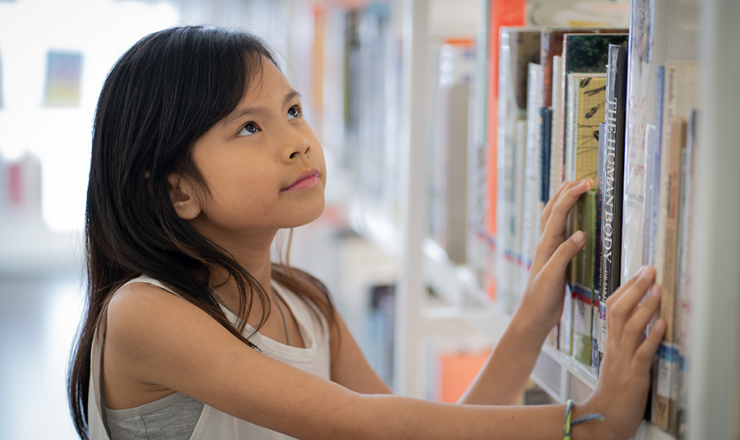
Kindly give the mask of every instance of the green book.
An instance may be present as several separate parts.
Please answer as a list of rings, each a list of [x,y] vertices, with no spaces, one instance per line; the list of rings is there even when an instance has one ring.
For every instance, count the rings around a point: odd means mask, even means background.
[[[593,297],[593,282],[596,218],[596,191],[592,189],[580,197],[576,206],[577,228],[585,233],[587,238],[585,246],[574,259],[572,263],[574,267],[571,280],[571,290],[573,294],[573,358],[587,366],[591,365]]]

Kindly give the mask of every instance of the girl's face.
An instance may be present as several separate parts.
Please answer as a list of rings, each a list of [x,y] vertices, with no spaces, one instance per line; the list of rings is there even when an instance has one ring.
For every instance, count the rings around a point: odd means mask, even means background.
[[[315,133],[302,116],[300,96],[290,85],[279,69],[267,59],[263,59],[263,74],[252,79],[249,89],[234,111],[204,134],[193,146],[193,161],[204,178],[210,193],[194,197],[186,179],[170,179],[170,190],[178,214],[205,236],[215,240],[232,238],[239,235],[269,232],[304,225],[318,218],[324,209],[325,166],[322,148]]]

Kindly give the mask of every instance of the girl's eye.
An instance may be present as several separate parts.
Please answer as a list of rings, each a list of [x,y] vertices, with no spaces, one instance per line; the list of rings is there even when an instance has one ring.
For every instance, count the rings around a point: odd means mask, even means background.
[[[294,105],[289,109],[287,114],[288,116],[288,120],[290,120],[301,117],[302,116],[301,109],[298,105]]]
[[[238,136],[250,136],[256,134],[260,131],[256,124],[254,122],[250,122],[246,124],[245,124],[238,134]]]

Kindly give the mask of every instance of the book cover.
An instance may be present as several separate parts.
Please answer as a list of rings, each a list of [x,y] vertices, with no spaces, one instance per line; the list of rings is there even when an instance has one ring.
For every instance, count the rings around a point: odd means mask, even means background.
[[[575,84],[577,100],[575,119],[576,124],[574,144],[575,150],[575,180],[592,179],[596,182],[598,168],[599,128],[599,123],[604,120],[604,113],[606,98],[606,75],[600,74],[592,75],[576,75]]]
[[[689,60],[698,58],[697,42],[699,38],[698,13],[698,0],[632,0],[632,11],[630,27],[630,62],[628,84],[627,134],[625,140],[625,164],[623,214],[623,226],[622,279],[630,279],[635,275],[642,263],[643,245],[649,241],[642,238],[646,233],[643,228],[646,223],[642,217],[644,200],[648,196],[642,192],[646,170],[643,166],[646,149],[645,138],[647,124],[659,125],[655,99],[657,72],[660,66],[668,60]]]
[[[540,121],[540,148],[541,152],[540,167],[540,202],[543,207],[549,202],[550,184],[550,154],[552,115],[552,109],[543,107],[539,109]]]
[[[570,73],[606,73],[608,49],[609,44],[625,44],[627,40],[627,33],[613,33],[611,34],[566,34],[563,38],[563,75],[560,86],[564,89],[563,96],[570,97],[571,93],[567,79]],[[568,127],[573,127],[574,121],[569,121],[567,110],[561,113],[561,120],[556,122],[561,125],[563,132],[567,134]],[[568,165],[572,168],[574,164],[572,155],[568,158],[567,149],[567,136],[562,146],[565,165],[566,163],[565,173],[568,174]],[[567,106],[567,100],[561,104]]]
[[[592,326],[593,284],[596,217],[596,191],[592,189],[580,197],[575,208],[576,212],[578,229],[584,232],[587,238],[585,246],[574,259],[572,263],[576,266],[575,279],[571,281],[571,290],[574,294],[573,315],[573,358],[587,366],[591,366],[592,348]]]
[[[607,134],[605,142],[606,150],[604,157],[604,181],[602,215],[602,255],[601,264],[600,309],[601,328],[599,346],[599,365],[603,359],[604,345],[607,336],[606,309],[606,300],[620,285],[621,221],[622,184],[624,149],[624,129],[626,98],[627,60],[627,46],[610,45],[607,74],[607,106],[605,114],[605,126]]]
[[[525,157],[517,155],[518,151],[515,138],[517,121],[527,117],[528,65],[539,57],[539,31],[525,28],[502,27],[500,35],[499,68],[499,118],[497,131],[498,141],[498,197],[497,222],[499,231],[496,262],[497,298],[504,310],[513,310],[519,282],[514,280],[510,275],[518,270],[517,264],[516,243],[522,240],[520,236],[522,219],[516,207],[516,191],[518,163],[524,161]]]
[[[599,360],[599,331],[601,327],[600,310],[601,267],[602,251],[602,227],[603,217],[602,213],[603,205],[604,171],[604,157],[606,153],[606,133],[605,122],[600,122],[598,132],[598,168],[597,172],[595,201],[596,203],[594,245],[593,287],[592,337],[591,370],[593,375],[598,378]]]
[[[552,101],[553,89],[560,82],[561,77],[553,75],[554,62],[552,58],[556,56],[561,57],[563,53],[563,39],[566,34],[574,34],[583,33],[587,34],[602,33],[614,34],[617,33],[627,33],[627,29],[621,28],[604,29],[584,28],[544,28],[541,32],[541,48],[540,61],[543,71],[543,99],[542,106],[547,107],[554,106]]]
[[[688,402],[687,397],[688,377],[689,335],[691,328],[690,318],[693,294],[692,289],[692,255],[694,251],[693,238],[694,197],[695,199],[694,183],[697,131],[697,110],[692,110],[689,115],[685,147],[683,151],[681,168],[682,172],[681,187],[681,207],[679,221],[679,275],[677,285],[677,298],[678,304],[676,322],[676,342],[679,348],[679,364],[677,386],[678,403],[672,408],[676,411],[671,413],[671,420],[676,420],[678,439],[687,437],[688,423],[687,410]]]
[[[593,179],[596,185],[599,150],[599,125],[604,119],[604,115],[606,91],[606,74],[577,74],[573,73],[568,75],[572,86],[570,100],[568,104],[568,132],[566,138],[566,155],[568,166],[566,180]]]

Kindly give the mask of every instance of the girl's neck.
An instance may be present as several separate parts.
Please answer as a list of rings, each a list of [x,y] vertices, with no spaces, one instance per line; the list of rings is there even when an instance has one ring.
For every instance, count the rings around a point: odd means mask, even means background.
[[[224,249],[235,259],[238,264],[257,280],[265,291],[269,292],[272,275],[271,256],[271,246],[275,233],[262,235],[256,239],[253,237],[237,239],[229,239],[221,237],[208,237]],[[211,276],[211,283],[230,304],[238,304],[238,289],[235,281],[231,279],[226,271],[217,268]]]

